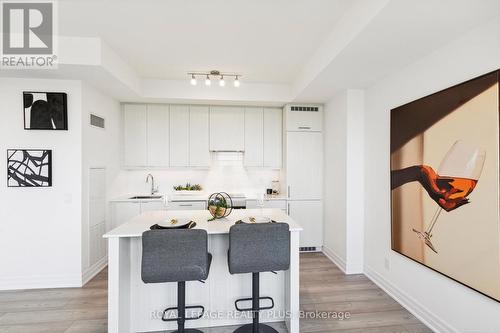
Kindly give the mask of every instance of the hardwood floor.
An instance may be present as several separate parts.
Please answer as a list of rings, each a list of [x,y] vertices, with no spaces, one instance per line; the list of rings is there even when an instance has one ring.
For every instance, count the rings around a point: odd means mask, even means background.
[[[352,333],[425,333],[431,331],[363,275],[345,275],[322,254],[301,254],[301,310],[315,313],[317,311],[350,313],[350,319],[302,319],[300,331],[304,333],[313,332],[320,333],[331,332]],[[82,288],[30,290],[0,292],[0,333],[101,333],[107,331],[107,270],[104,270]],[[233,327],[206,329],[206,333],[232,332]],[[281,332],[285,331],[282,324],[275,324],[276,329]]]

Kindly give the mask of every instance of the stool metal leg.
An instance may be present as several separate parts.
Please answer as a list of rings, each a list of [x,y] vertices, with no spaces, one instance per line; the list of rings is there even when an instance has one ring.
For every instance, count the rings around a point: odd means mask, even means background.
[[[235,330],[234,333],[279,333],[275,329],[267,325],[259,323],[260,296],[260,288],[259,273],[252,273],[252,305],[253,323],[242,326]]]
[[[178,320],[177,318],[178,329],[173,333],[203,333],[202,331],[195,329],[185,329],[186,314],[185,293],[185,283],[185,281],[178,282],[178,292],[177,296],[178,300],[177,299],[178,305],[177,304],[178,310]]]

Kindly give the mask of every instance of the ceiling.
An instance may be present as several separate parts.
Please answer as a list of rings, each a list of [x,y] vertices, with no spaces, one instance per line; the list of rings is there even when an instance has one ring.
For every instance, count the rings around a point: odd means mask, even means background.
[[[122,0],[66,0],[58,2],[59,34],[67,36],[90,37],[100,37],[144,78],[175,79],[185,79],[188,71],[218,69],[222,71],[243,73],[245,82],[289,83],[296,77],[302,66],[319,46],[341,17],[355,1],[351,0],[212,0],[208,1],[182,0],[144,0],[140,1]]]

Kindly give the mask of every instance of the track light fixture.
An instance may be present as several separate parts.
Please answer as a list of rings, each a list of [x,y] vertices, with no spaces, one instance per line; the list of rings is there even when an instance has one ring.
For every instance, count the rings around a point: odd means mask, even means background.
[[[219,86],[223,88],[226,84],[225,77],[234,77],[234,81],[233,83],[234,87],[239,87],[240,85],[239,77],[242,75],[235,73],[223,73],[217,70],[213,70],[208,72],[192,72],[186,73],[191,77],[190,82],[193,86],[197,85],[197,81],[196,76],[205,76],[205,86],[211,86],[211,77],[219,78]]]

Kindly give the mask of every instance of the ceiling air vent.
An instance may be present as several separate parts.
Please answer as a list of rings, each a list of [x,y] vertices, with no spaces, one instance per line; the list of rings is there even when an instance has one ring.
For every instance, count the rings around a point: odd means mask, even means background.
[[[305,106],[291,106],[291,111],[309,112],[317,112],[319,111],[319,107]]]
[[[90,125],[96,127],[104,129],[105,127],[105,119],[101,117],[94,114],[90,114]]]

